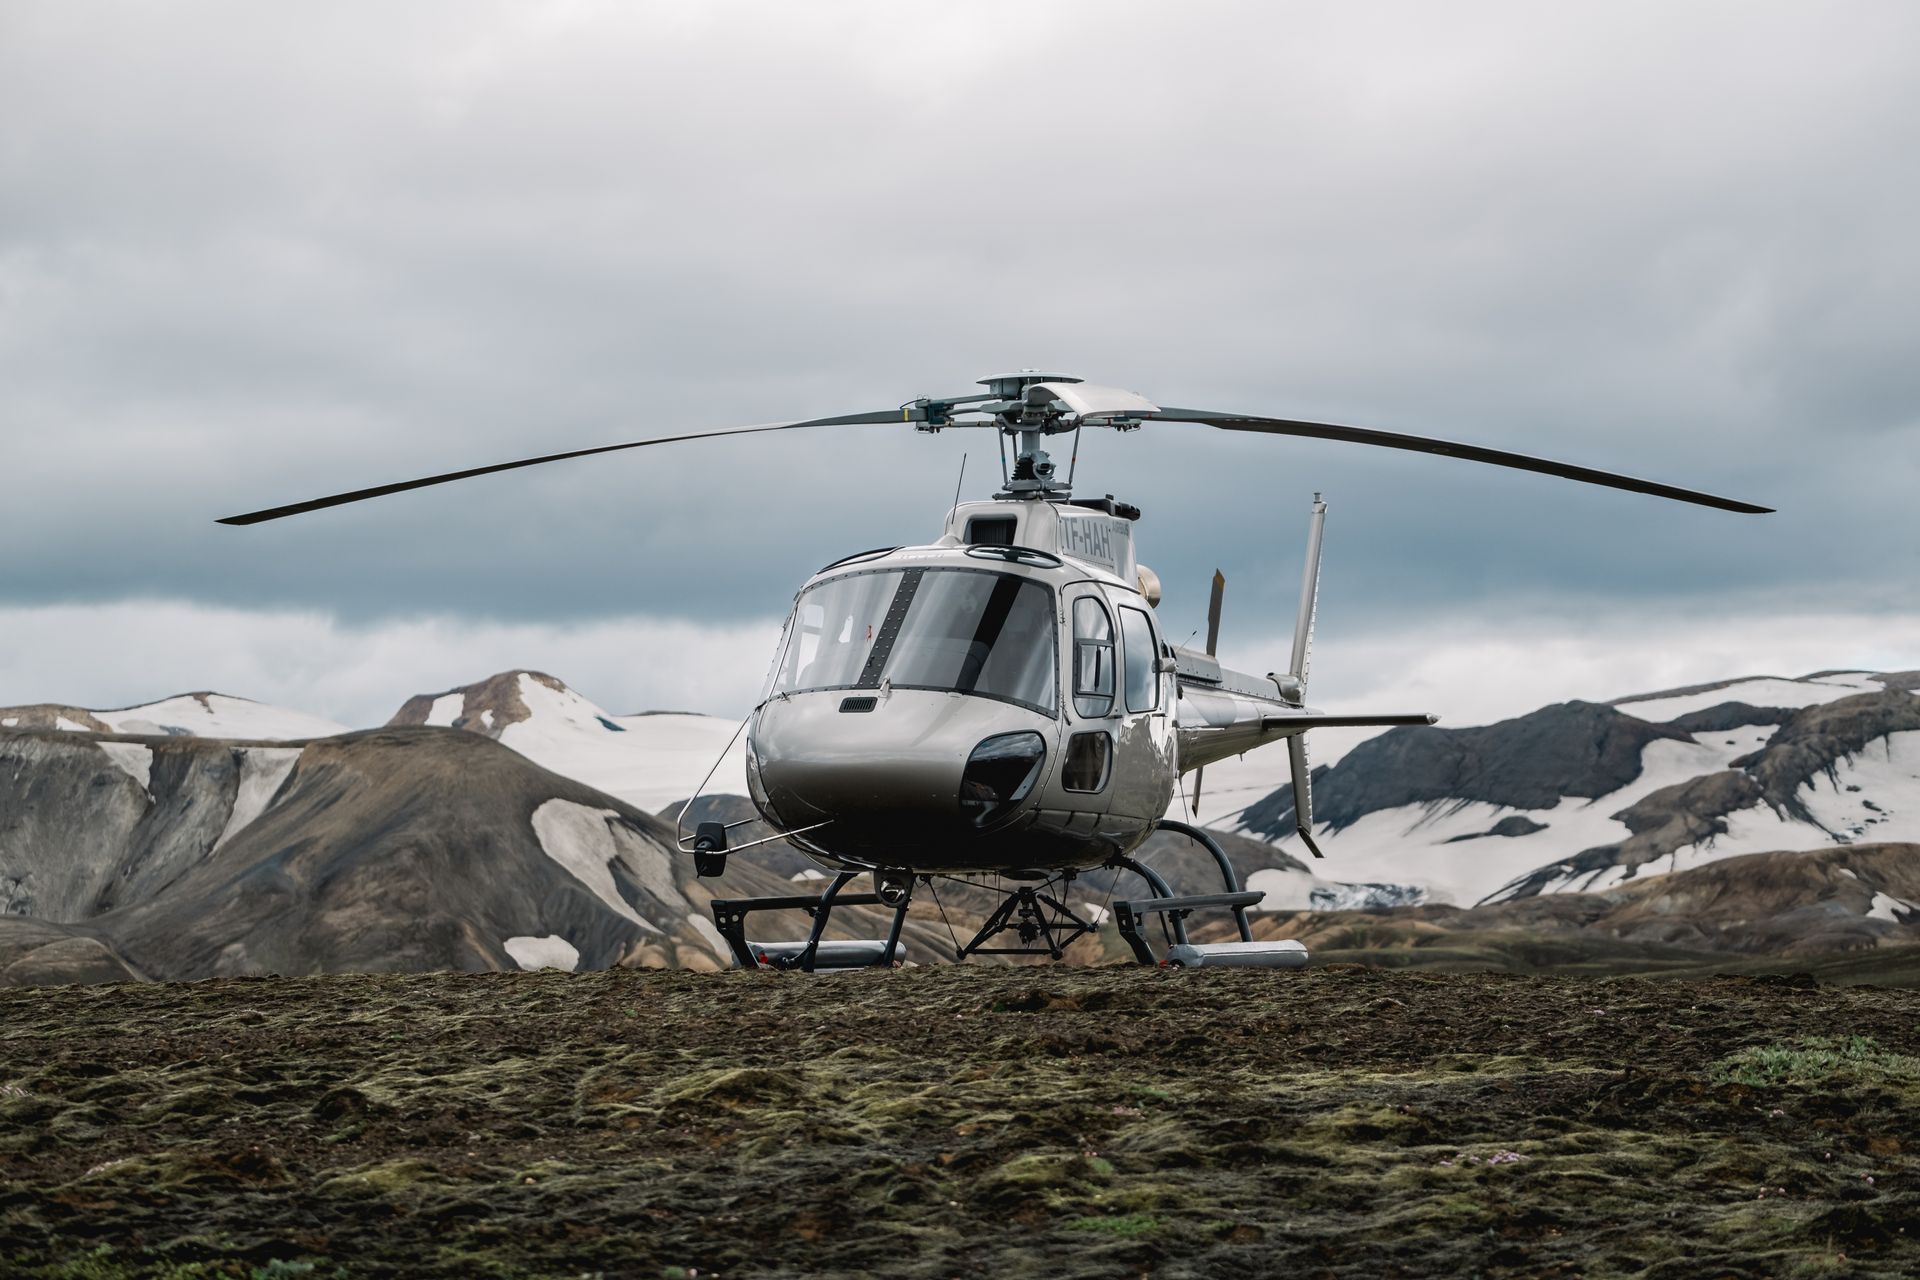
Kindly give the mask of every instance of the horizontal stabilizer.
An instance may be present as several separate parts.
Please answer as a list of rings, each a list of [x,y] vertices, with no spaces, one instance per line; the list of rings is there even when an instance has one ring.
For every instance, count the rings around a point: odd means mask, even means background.
[[[1384,727],[1408,725],[1434,725],[1438,717],[1423,713],[1374,715],[1337,715],[1306,713],[1304,714],[1263,717],[1262,728],[1266,732],[1282,729],[1306,730],[1320,728],[1353,727]]]

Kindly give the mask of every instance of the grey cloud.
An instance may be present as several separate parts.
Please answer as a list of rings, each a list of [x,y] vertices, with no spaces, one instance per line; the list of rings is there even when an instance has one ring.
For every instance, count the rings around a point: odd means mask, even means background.
[[[1904,511],[1916,477],[1916,320],[1920,14],[1898,3],[1825,11],[1751,6],[1083,6],[174,6],[163,12],[12,7],[0,45],[0,457],[5,463],[0,599],[22,602],[173,596],[226,605],[315,607],[360,620],[438,610],[501,620],[645,613],[722,621],[765,616],[810,568],[849,549],[931,536],[965,450],[971,489],[992,474],[990,437],[858,430],[786,440],[703,444],[483,481],[249,531],[211,526],[233,510],[575,444],[894,403],[1009,367],[1050,364],[1165,399],[1451,435],[1775,502],[1783,515],[1756,522],[1430,460],[1166,428],[1085,442],[1081,480],[1145,505],[1144,545],[1181,616],[1199,614],[1206,575],[1221,563],[1250,624],[1285,613],[1299,514],[1314,488],[1335,499],[1328,605],[1364,622],[1482,601],[1492,614],[1549,601],[1785,598],[1910,608],[1920,533]]]

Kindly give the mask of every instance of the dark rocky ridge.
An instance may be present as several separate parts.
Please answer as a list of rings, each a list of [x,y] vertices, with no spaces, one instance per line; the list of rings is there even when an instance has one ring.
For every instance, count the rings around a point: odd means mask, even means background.
[[[1796,792],[1820,774],[1833,775],[1836,764],[1860,754],[1868,745],[1893,733],[1920,729],[1920,699],[1904,691],[1889,690],[1882,693],[1866,693],[1806,708],[1794,714],[1760,751],[1733,762],[1755,776],[1766,802],[1779,812],[1810,823],[1814,821]]]
[[[1632,835],[1624,842],[1592,848],[1539,868],[1493,895],[1497,898],[1532,895],[1574,877],[1623,866],[1630,878],[1640,867],[1727,832],[1728,815],[1764,802],[1782,815],[1818,826],[1798,792],[1822,773],[1834,779],[1837,766],[1893,733],[1920,729],[1920,699],[1900,690],[1866,693],[1790,712],[1779,730],[1761,750],[1735,760],[1736,769],[1697,778],[1654,792],[1613,817],[1625,823]],[[1839,843],[1848,843],[1847,835],[1820,828]]]
[[[1446,843],[1457,843],[1493,837],[1504,838],[1515,838],[1533,834],[1548,829],[1551,824],[1538,823],[1522,814],[1513,814],[1501,819],[1486,831],[1451,837]]]
[[[1704,732],[1722,732],[1738,728],[1759,725],[1781,725],[1794,715],[1792,708],[1758,707],[1735,701],[1720,704],[1677,716],[1664,723],[1692,734]]]
[[[1560,884],[1622,866],[1630,878],[1640,866],[1728,831],[1726,816],[1760,802],[1762,787],[1747,773],[1731,770],[1706,775],[1655,791],[1612,817],[1624,823],[1632,834],[1627,841],[1588,849],[1538,868],[1490,896],[1494,899],[1533,896]]]
[[[1499,806],[1535,810],[1555,807],[1563,797],[1596,798],[1611,793],[1640,775],[1644,746],[1655,740],[1693,741],[1683,728],[1652,724],[1601,704],[1569,701],[1489,726],[1460,729],[1419,726],[1397,728],[1359,744],[1335,766],[1313,772],[1314,817],[1337,832],[1370,813],[1408,805],[1483,802]],[[1245,811],[1240,828],[1258,836],[1281,838],[1293,833],[1293,792],[1289,783]]]
[[[86,920],[119,904],[157,893],[211,849],[233,811],[247,747],[208,739],[85,734],[52,730],[0,733],[0,914],[31,915],[67,922]],[[152,753],[147,789],[112,759],[103,743],[125,744]]]

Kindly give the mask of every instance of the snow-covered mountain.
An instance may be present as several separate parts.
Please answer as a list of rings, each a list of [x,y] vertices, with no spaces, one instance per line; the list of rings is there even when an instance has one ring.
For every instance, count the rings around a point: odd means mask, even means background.
[[[651,812],[692,795],[705,780],[707,793],[741,795],[745,793],[744,745],[735,735],[740,722],[703,715],[667,712],[614,715],[547,674],[521,670],[501,673],[470,685],[409,698],[388,724],[455,727],[493,738],[537,764]],[[197,692],[128,708],[97,710],[56,703],[0,707],[0,729],[46,729],[128,736],[188,736],[248,742],[301,742],[344,734],[352,728],[326,718],[219,693]],[[136,776],[150,753],[136,744],[105,744]]]
[[[86,709],[60,704],[41,704],[0,708],[0,728],[39,728],[135,735],[187,736],[256,741],[291,741],[331,736],[346,732],[349,727],[325,718],[219,693],[197,691],[138,706],[107,710]]]
[[[1332,768],[1314,771],[1316,833],[1329,857],[1321,873],[1423,887],[1429,900],[1462,905],[1564,891],[1590,891],[1739,854],[1920,838],[1920,673],[1824,672],[1796,679],[1757,677],[1623,698],[1610,704],[1566,703],[1483,728],[1400,728],[1362,743]],[[1225,821],[1231,829],[1286,845],[1294,824],[1292,788],[1284,786]]]
[[[513,670],[467,686],[408,699],[389,724],[455,727],[489,736],[544,767],[652,812],[696,793],[745,795],[745,749],[740,723],[703,715],[663,712],[619,716],[609,713],[549,674]]]
[[[1566,703],[1476,729],[1406,727],[1368,739],[1314,777],[1323,863],[1293,858],[1291,787],[1282,784],[1284,756],[1272,749],[1209,767],[1204,822],[1241,839],[1234,854],[1251,886],[1268,892],[1265,911],[1378,909],[1422,902],[1466,905],[1560,892],[1593,891],[1747,852],[1814,849],[1852,843],[1920,840],[1920,674],[1846,671],[1795,678],[1753,677],[1621,698],[1609,704]],[[493,739],[538,766],[653,814],[699,791],[716,799],[744,793],[744,752],[737,721],[680,713],[614,714],[545,673],[517,670],[405,702],[389,724],[459,729]],[[342,733],[333,721],[220,694],[200,693],[108,712],[48,704],[0,709],[0,729],[76,730],[96,737],[99,752],[144,791],[152,787],[154,749],[125,736],[181,736],[295,743]],[[264,807],[291,769],[292,750],[259,745],[238,752],[233,820],[243,826]]]

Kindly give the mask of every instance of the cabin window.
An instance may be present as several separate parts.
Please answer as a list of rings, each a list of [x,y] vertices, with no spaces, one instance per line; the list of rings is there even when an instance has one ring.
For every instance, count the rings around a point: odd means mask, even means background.
[[[1106,786],[1111,767],[1112,743],[1111,736],[1102,730],[1075,734],[1070,737],[1062,766],[1061,784],[1065,790],[1086,793],[1099,792]]]
[[[1123,605],[1119,610],[1124,652],[1124,680],[1126,708],[1131,712],[1154,711],[1159,706],[1159,681],[1155,666],[1156,647],[1151,620],[1145,611]]]
[[[1112,713],[1115,693],[1115,651],[1112,621],[1103,603],[1094,596],[1083,596],[1074,601],[1073,611],[1075,711],[1078,715],[1088,718],[1104,717]]]

